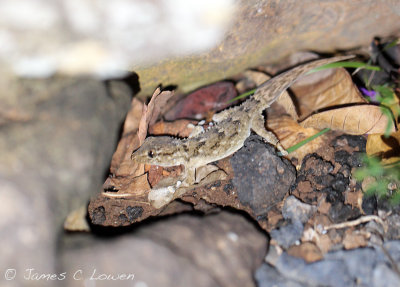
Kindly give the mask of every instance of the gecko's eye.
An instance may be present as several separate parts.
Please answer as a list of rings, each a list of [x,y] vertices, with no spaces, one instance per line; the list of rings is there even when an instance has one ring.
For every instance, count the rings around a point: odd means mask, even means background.
[[[155,157],[154,156],[154,154],[152,150],[151,149],[148,153],[148,156],[151,158]]]

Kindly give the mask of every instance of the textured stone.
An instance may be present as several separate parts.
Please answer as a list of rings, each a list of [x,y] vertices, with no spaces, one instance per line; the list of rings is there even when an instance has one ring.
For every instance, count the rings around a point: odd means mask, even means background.
[[[252,224],[239,215],[223,212],[207,216],[194,216],[182,215],[135,227],[135,231],[131,233],[113,237],[106,240],[92,236],[69,236],[65,238],[60,270],[68,273],[65,286],[77,286],[71,275],[79,269],[87,279],[80,281],[89,284],[94,268],[98,274],[127,274],[132,273],[136,276],[133,281],[96,281],[96,286],[210,286],[254,286],[253,273],[263,260],[267,245],[267,237]]]
[[[300,240],[301,237],[303,232],[304,227],[302,223],[297,220],[292,222],[288,224],[272,230],[270,234],[272,239],[273,239],[281,246],[286,249],[290,247],[292,245],[296,243],[296,241]]]
[[[55,254],[63,222],[68,212],[88,203],[91,195],[96,194],[101,188],[118,135],[118,128],[124,116],[130,100],[130,90],[122,83],[109,83],[109,90],[102,82],[87,78],[56,77],[45,80],[30,79],[20,80],[10,77],[8,88],[0,88],[0,98],[2,102],[0,113],[2,120],[0,134],[0,148],[2,156],[0,162],[0,183],[2,187],[0,191],[0,235],[2,239],[0,269],[16,268],[17,272],[16,280],[8,281],[9,286],[43,286],[43,281],[24,281],[22,275],[25,268],[34,268],[44,273],[52,273],[56,265]],[[4,277],[0,281],[2,287]]]
[[[105,77],[131,68],[140,74],[143,95],[150,95],[159,83],[177,85],[182,91],[188,91],[207,83],[231,76],[248,68],[266,62],[275,62],[294,52],[308,50],[331,52],[367,45],[373,36],[385,36],[397,33],[400,27],[400,6],[397,0],[372,1],[368,0],[352,1],[337,0],[331,1],[255,1],[207,0],[200,3],[174,0],[153,1],[123,0],[104,3],[100,1],[40,0],[4,1],[0,1],[0,16],[1,22],[0,39],[3,44],[0,53],[0,62],[8,64],[20,75],[47,76],[55,72],[72,73],[94,73]]]
[[[18,75],[44,77],[56,72],[71,74],[93,74],[110,77],[126,72],[130,66],[146,63],[154,64],[161,59],[201,52],[214,46],[220,41],[227,26],[231,21],[234,7],[232,0],[207,0],[199,2],[193,2],[174,0],[147,1],[133,0],[122,0],[107,2],[96,0],[71,1],[67,0],[23,0],[18,2],[12,1],[0,1],[0,41],[2,45],[0,52],[0,62],[8,63]]]
[[[291,1],[261,1],[255,2],[242,0],[238,2],[234,22],[218,46],[207,53],[190,57],[182,57],[174,61],[169,60],[163,61],[154,66],[132,68],[140,75],[143,85],[143,94],[150,94],[157,83],[176,84],[184,91],[192,90],[199,86],[230,76],[261,63],[270,63],[278,61],[284,57],[297,51],[311,50],[322,52],[333,52],[369,44],[374,36],[378,35],[382,37],[398,32],[400,27],[400,6],[397,0],[375,1],[366,0],[360,1],[345,1],[341,0],[327,1],[309,1],[305,2]]]
[[[262,287],[268,287],[272,286],[277,287],[306,287],[307,285],[288,279],[283,276],[274,268],[267,264],[263,264],[256,272],[255,274],[255,278],[257,282],[257,286]]]
[[[274,261],[274,267],[265,264],[256,271],[256,279],[259,286],[275,286],[273,283],[277,284],[276,286],[286,286],[281,284],[287,284],[287,286],[324,286],[332,287],[341,286],[363,286],[367,287],[380,286],[399,286],[400,282],[399,278],[392,264],[394,263],[398,265],[400,261],[400,241],[390,241],[384,243],[383,248],[387,251],[384,253],[381,247],[371,248],[361,248],[345,251],[341,250],[327,253],[324,258],[320,261],[312,263],[307,263],[303,260],[289,255],[285,252],[278,259]]]
[[[285,219],[288,219],[293,221],[298,220],[303,223],[303,224],[307,222],[312,215],[317,211],[317,208],[318,207],[303,203],[295,197],[294,196],[290,196],[285,199],[284,205],[282,210],[282,214]]]
[[[265,215],[269,208],[282,200],[295,180],[295,169],[290,162],[277,156],[273,147],[264,143],[261,137],[257,136],[250,136],[245,142],[243,147],[237,152],[232,155],[231,162],[235,176],[232,183],[237,187],[237,195],[241,204],[250,206],[256,216]]]

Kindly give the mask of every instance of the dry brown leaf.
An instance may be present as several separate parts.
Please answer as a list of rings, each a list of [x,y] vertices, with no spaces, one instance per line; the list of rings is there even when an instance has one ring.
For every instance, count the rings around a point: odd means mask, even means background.
[[[328,127],[338,130],[342,130],[354,134],[361,134],[368,129],[359,130],[358,121],[353,120],[357,112],[358,106],[352,108],[351,115],[347,115],[346,108],[334,109],[316,114],[310,116],[299,125],[296,120],[311,114],[318,109],[359,103],[366,104],[365,100],[354,85],[350,76],[345,69],[330,69],[311,74],[301,79],[293,85],[291,89],[294,94],[294,102],[286,92],[277,102],[293,120],[291,120],[286,117],[282,117],[282,111],[279,115],[279,110],[273,111],[268,113],[268,126],[278,137],[286,148],[291,146],[315,134],[321,129]],[[308,144],[295,151],[291,155],[301,160],[305,155],[318,149],[324,142],[324,137],[319,137]],[[370,126],[376,127],[368,132],[380,132],[382,127],[387,127],[380,122],[373,122],[374,117],[369,117]],[[378,112],[378,116],[382,117],[381,111],[374,106],[369,109]],[[364,120],[361,128],[367,123]]]
[[[381,108],[377,106],[368,104],[361,105],[356,105],[333,109],[321,112],[310,116],[300,123],[304,127],[312,127],[320,129],[329,128],[333,130],[339,130],[353,135],[372,134],[381,134],[385,132],[387,126],[391,120],[381,112]],[[395,131],[393,125],[392,132]]]
[[[259,71],[249,70],[248,70],[244,72],[244,74],[246,79],[254,83],[256,87],[260,85],[271,78],[271,77],[264,73]]]
[[[257,87],[270,78],[268,75],[263,72],[251,70],[248,70],[244,72],[244,78],[237,82],[235,86],[236,90],[241,94],[247,92],[247,91]]]
[[[90,232],[90,228],[86,218],[87,216],[87,206],[85,203],[85,205],[78,208],[70,212],[64,222],[64,230],[72,232]]]
[[[290,116],[286,115],[284,116],[278,117],[267,120],[268,129],[272,130],[277,136],[280,140],[281,144],[286,148],[290,147],[305,139],[318,133],[318,130],[311,128],[305,128],[301,126],[293,119]],[[294,157],[301,161],[304,157],[306,155],[313,152],[325,144],[326,140],[324,134],[305,145],[296,150],[289,155],[290,157]]]
[[[165,103],[174,93],[170,91],[166,91],[160,92],[159,87],[154,93],[150,101],[148,106],[133,98],[132,107],[127,116],[122,137],[113,156],[111,170],[113,177],[109,177],[103,185],[103,190],[109,191],[102,194],[107,197],[113,197],[117,198],[134,196],[140,198],[145,197],[151,188],[147,178],[148,174],[144,174],[146,165],[137,163],[131,159],[132,152],[139,147],[146,137],[149,126],[151,127],[157,119],[160,113],[162,107]],[[187,120],[184,125],[187,126]],[[178,127],[176,125],[172,127]]]
[[[164,107],[166,103],[173,95],[173,91],[161,91],[160,87],[158,87],[153,94],[151,99],[148,105],[144,105],[143,108],[138,131],[138,135],[140,144],[142,144],[146,137],[147,133],[148,127],[154,124],[159,116],[162,108]]]
[[[281,96],[277,99],[276,104],[280,105],[283,107],[284,107],[286,113],[290,115],[292,118],[293,119],[297,121],[299,117],[297,111],[296,107],[291,97],[287,91],[285,91],[285,92],[281,94]]]
[[[377,156],[382,158],[384,164],[386,164],[400,160],[400,131],[392,133],[387,139],[381,134],[369,135],[367,140],[366,151],[368,155],[373,156]]]
[[[134,98],[131,104],[131,108],[127,115],[124,125],[123,132],[121,139],[118,144],[117,148],[112,158],[110,169],[110,173],[117,176],[125,176],[133,174],[138,175],[143,174],[143,164],[139,169],[139,165],[133,162],[130,158],[132,152],[139,147],[139,140],[137,134],[138,129],[141,116],[141,112],[143,108],[143,104],[138,100]]]
[[[328,234],[322,234],[321,236],[320,234],[317,240],[313,241],[321,251],[323,255],[324,254],[325,254],[330,251],[330,250],[332,246],[333,245],[331,240]]]
[[[363,234],[356,231],[354,231],[351,229],[346,230],[346,231],[342,242],[345,249],[353,249],[367,246],[368,242],[367,234]]]
[[[304,118],[318,110],[330,107],[341,106],[348,104],[361,103],[367,103],[367,101],[363,98],[358,89],[353,83],[351,77],[346,70],[342,68],[336,69],[328,69],[313,73],[305,77],[294,83],[291,89],[296,97],[296,103],[298,106],[299,117]]]
[[[287,253],[292,256],[304,259],[307,263],[311,263],[323,259],[323,255],[320,249],[312,242],[303,242],[302,244],[298,245],[293,245],[288,249]]]
[[[160,109],[173,94],[171,91],[166,91],[160,92],[160,88],[157,88],[152,97],[148,106],[145,105],[135,98],[132,101],[130,110],[127,115],[124,125],[122,137],[113,156],[110,169],[110,173],[118,177],[129,176],[138,176],[144,173],[143,164],[137,164],[136,162],[132,161],[130,157],[133,151],[139,147],[146,137],[148,126],[154,123],[158,117],[160,112]]]
[[[160,121],[149,127],[149,133],[155,135],[160,135],[167,134],[173,136],[184,137],[188,137],[193,129],[194,125],[198,122],[191,120],[182,119],[180,120],[176,120],[172,122],[168,122]]]
[[[345,204],[350,205],[351,205],[352,208],[356,208],[360,210],[362,210],[363,197],[364,195],[361,189],[357,189],[356,191],[346,190],[345,195]]]
[[[123,197],[128,195],[140,197],[141,196],[148,192],[151,188],[148,182],[147,178],[147,174],[143,174],[134,177],[130,176],[115,178],[108,178],[103,185],[105,190],[107,190],[107,187],[113,187],[119,191],[115,192],[106,192],[102,194],[108,197]]]

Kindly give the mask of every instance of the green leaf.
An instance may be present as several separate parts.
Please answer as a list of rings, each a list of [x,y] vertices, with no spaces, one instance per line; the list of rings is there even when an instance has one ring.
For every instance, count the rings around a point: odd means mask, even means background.
[[[287,152],[290,153],[298,149],[309,142],[322,135],[330,130],[329,128],[326,128],[314,135],[309,137],[306,139],[298,143],[287,149]],[[281,155],[280,153],[277,154]]]
[[[257,90],[255,89],[253,89],[240,95],[232,99],[227,102],[229,104],[236,101],[237,100],[244,98],[253,94],[255,94],[253,93]]]
[[[383,48],[383,52],[384,51],[395,46],[400,43],[400,39],[395,39],[395,40],[385,45],[385,47]]]
[[[387,125],[385,129],[384,136],[386,138],[388,138],[390,136],[392,129],[394,125],[393,120],[393,116],[391,112],[387,108],[383,107],[381,107],[382,114],[386,115],[388,119],[392,119],[390,120],[389,120]]]
[[[318,71],[331,68],[336,68],[340,67],[347,68],[360,68],[369,70],[380,71],[381,69],[380,67],[366,64],[367,63],[357,62],[335,62],[337,63],[332,63],[321,66],[317,68],[313,69],[309,72],[306,74],[310,74],[315,72]]]

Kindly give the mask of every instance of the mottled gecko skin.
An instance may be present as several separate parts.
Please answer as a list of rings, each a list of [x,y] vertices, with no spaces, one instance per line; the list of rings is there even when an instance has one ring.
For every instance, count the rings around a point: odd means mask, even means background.
[[[263,117],[262,112],[270,106],[289,86],[301,76],[306,74],[311,70],[320,66],[331,63],[351,58],[354,56],[342,56],[332,58],[319,60],[296,67],[267,81],[257,88],[255,94],[240,105],[225,110],[219,113],[214,115],[213,120],[216,123],[211,127],[203,132],[196,134],[184,139],[179,139],[166,136],[152,137],[148,137],[140,148],[132,153],[132,159],[138,162],[167,167],[181,164],[185,166],[184,182],[184,186],[188,186],[195,183],[195,169],[199,167],[226,157],[232,154],[241,148],[252,130],[279,149],[285,155],[287,153],[279,143],[279,141],[274,134],[265,129],[265,121]]]

